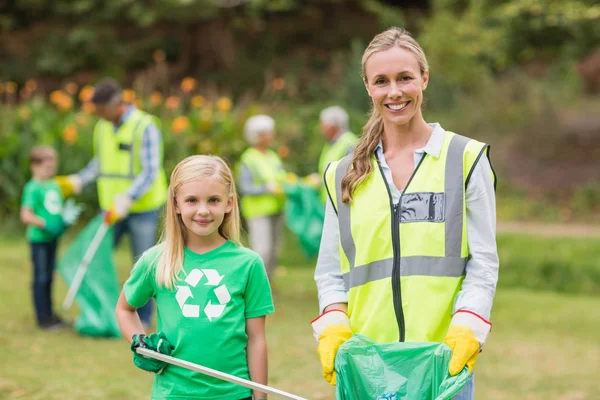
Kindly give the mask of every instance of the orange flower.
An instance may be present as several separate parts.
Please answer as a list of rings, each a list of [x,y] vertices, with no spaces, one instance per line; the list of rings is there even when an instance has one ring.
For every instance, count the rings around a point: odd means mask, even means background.
[[[86,102],[90,101],[92,97],[94,92],[94,88],[91,85],[87,85],[83,87],[79,93],[79,100],[82,102]]]
[[[185,77],[181,82],[180,87],[183,93],[188,93],[192,91],[196,88],[197,84],[197,80],[191,77]]]
[[[50,93],[50,101],[62,111],[65,111],[71,109],[73,105],[73,101],[71,96],[60,90],[56,90]]]
[[[283,145],[281,146],[279,146],[277,150],[278,155],[282,158],[287,158],[289,155],[289,149],[287,146]]]
[[[217,102],[217,108],[219,111],[226,112],[230,111],[232,106],[232,103],[230,99],[226,97],[221,97]]]
[[[191,103],[192,107],[196,108],[200,108],[204,105],[205,101],[204,97],[200,95],[196,95],[191,98]]]
[[[88,101],[83,103],[82,102],[81,108],[85,113],[90,114],[94,113],[95,111],[95,105],[92,103]]]
[[[187,117],[183,116],[179,116],[173,120],[171,125],[171,129],[174,134],[178,135],[182,133],[189,128],[189,121]]]
[[[156,50],[153,54],[153,58],[156,64],[157,63],[161,63],[165,61],[166,57],[165,52],[161,50]]]
[[[78,135],[76,127],[73,125],[67,125],[63,131],[62,135],[63,139],[66,143],[70,144],[74,143],[77,139]]]
[[[150,104],[154,107],[158,106],[162,103],[163,97],[161,93],[157,91],[154,91],[150,96],[149,101],[150,99]]]
[[[4,85],[4,88],[6,92],[11,94],[15,93],[17,88],[17,84],[16,83],[11,81],[7,81]]]
[[[272,81],[272,85],[275,90],[283,90],[285,87],[285,80],[282,78],[276,78]]]
[[[135,104],[137,108],[143,108],[143,103],[141,99],[136,99],[133,103]]]
[[[72,96],[73,96],[77,93],[78,87],[78,85],[77,84],[73,82],[70,82],[65,85],[65,91]]]
[[[123,100],[128,103],[132,103],[134,102],[136,98],[136,94],[133,90],[129,89],[126,89],[122,91]]]
[[[179,97],[175,96],[169,96],[166,100],[165,102],[165,106],[166,108],[171,110],[179,108],[180,104],[180,100]]]
[[[35,80],[31,79],[30,79],[25,82],[25,86],[28,91],[32,92],[36,90],[37,88],[37,83]]]

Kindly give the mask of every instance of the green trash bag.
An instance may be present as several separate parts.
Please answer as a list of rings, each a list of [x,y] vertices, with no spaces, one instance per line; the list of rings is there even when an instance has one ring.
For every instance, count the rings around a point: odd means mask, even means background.
[[[88,265],[87,271],[74,300],[79,306],[80,313],[76,319],[74,326],[75,330],[81,334],[100,337],[122,337],[114,314],[120,291],[113,260],[113,229],[109,228],[95,254]],[[78,235],[61,257],[57,269],[63,279],[70,286],[77,269],[81,262],[88,247],[92,241],[102,222],[103,216],[99,215],[90,222]]]
[[[301,183],[297,184],[285,184],[284,188],[287,198],[284,212],[286,225],[297,237],[305,254],[309,257],[311,257],[318,253],[320,244],[324,218],[324,206],[317,190],[310,186]]]
[[[337,385],[336,400],[442,400],[451,399],[466,384],[470,377],[470,373],[466,366],[461,373],[453,377],[448,374],[448,367],[452,352],[448,346],[442,343],[411,343],[401,342],[378,344],[363,335],[355,335],[340,347],[335,360],[335,368],[337,376]]]

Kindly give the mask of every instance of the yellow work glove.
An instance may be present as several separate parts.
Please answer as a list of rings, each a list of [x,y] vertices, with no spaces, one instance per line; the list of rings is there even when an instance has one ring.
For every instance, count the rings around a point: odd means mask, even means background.
[[[111,208],[105,213],[104,218],[104,222],[111,226],[128,215],[129,209],[131,207],[132,201],[130,197],[126,195],[120,195],[115,198],[115,200]]]
[[[336,385],[336,375],[334,367],[335,358],[339,348],[342,344],[353,336],[353,333],[348,326],[342,325],[329,325],[319,337],[318,352],[321,363],[324,378],[332,385]]]
[[[68,176],[56,176],[53,178],[54,182],[58,185],[63,197],[69,197],[75,194],[80,194],[82,187],[82,182],[80,177],[76,175],[70,175]]]
[[[311,322],[315,338],[318,340],[318,353],[322,368],[324,378],[332,385],[336,385],[336,375],[334,367],[335,360],[339,347],[354,335],[349,325],[349,319],[346,313],[340,310],[331,310],[323,314]]]
[[[481,349],[479,340],[478,340],[470,327],[458,325],[451,325],[443,342],[449,346],[452,350],[452,356],[449,365],[449,374],[452,376],[459,374],[466,365],[472,375],[474,366]]]

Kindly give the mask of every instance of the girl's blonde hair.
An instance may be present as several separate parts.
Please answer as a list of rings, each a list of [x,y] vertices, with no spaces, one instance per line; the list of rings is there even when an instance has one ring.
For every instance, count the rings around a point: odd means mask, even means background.
[[[232,172],[224,160],[217,156],[203,155],[194,155],[186,158],[177,165],[171,174],[167,201],[164,227],[159,245],[160,249],[156,266],[156,282],[159,287],[164,286],[169,289],[173,288],[182,269],[184,250],[187,239],[187,230],[176,208],[176,198],[178,189],[184,184],[193,180],[201,178],[217,177],[221,183],[227,187],[228,195],[232,197],[233,205],[232,211],[226,214],[222,223],[218,229],[219,235],[240,245],[240,219],[237,194]]]
[[[373,169],[371,157],[383,135],[384,129],[383,120],[381,114],[373,107],[368,121],[364,127],[363,132],[354,152],[352,161],[341,183],[342,187],[342,202],[348,203],[352,198],[353,191],[369,176]],[[374,37],[363,54],[362,59],[362,68],[361,75],[365,84],[368,83],[366,75],[366,64],[370,57],[375,53],[387,50],[393,47],[400,47],[408,50],[414,54],[419,64],[422,77],[429,69],[427,60],[423,50],[413,37],[406,30],[396,27],[392,27]]]

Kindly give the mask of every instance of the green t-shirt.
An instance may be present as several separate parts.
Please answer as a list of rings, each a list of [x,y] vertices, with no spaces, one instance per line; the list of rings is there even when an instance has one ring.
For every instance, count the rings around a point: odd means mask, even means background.
[[[58,222],[62,218],[61,214],[63,206],[63,197],[57,184],[51,179],[42,182],[32,179],[25,185],[22,197],[21,207],[26,207],[31,209],[35,215],[46,221],[54,219]],[[42,229],[30,224],[27,229],[27,237],[30,242],[52,242],[56,237]]]
[[[186,248],[184,253],[183,270],[174,289],[158,288],[155,279],[155,263],[160,253],[160,245],[148,250],[135,265],[123,289],[128,303],[133,307],[140,308],[153,296],[157,305],[157,331],[163,331],[174,348],[172,356],[249,380],[246,352],[247,342],[246,319],[264,316],[274,311],[270,286],[262,260],[258,254],[227,240],[222,246],[204,254],[197,254]],[[250,389],[182,368],[170,365],[160,374],[155,376],[151,400],[168,399],[238,400],[251,396]]]

